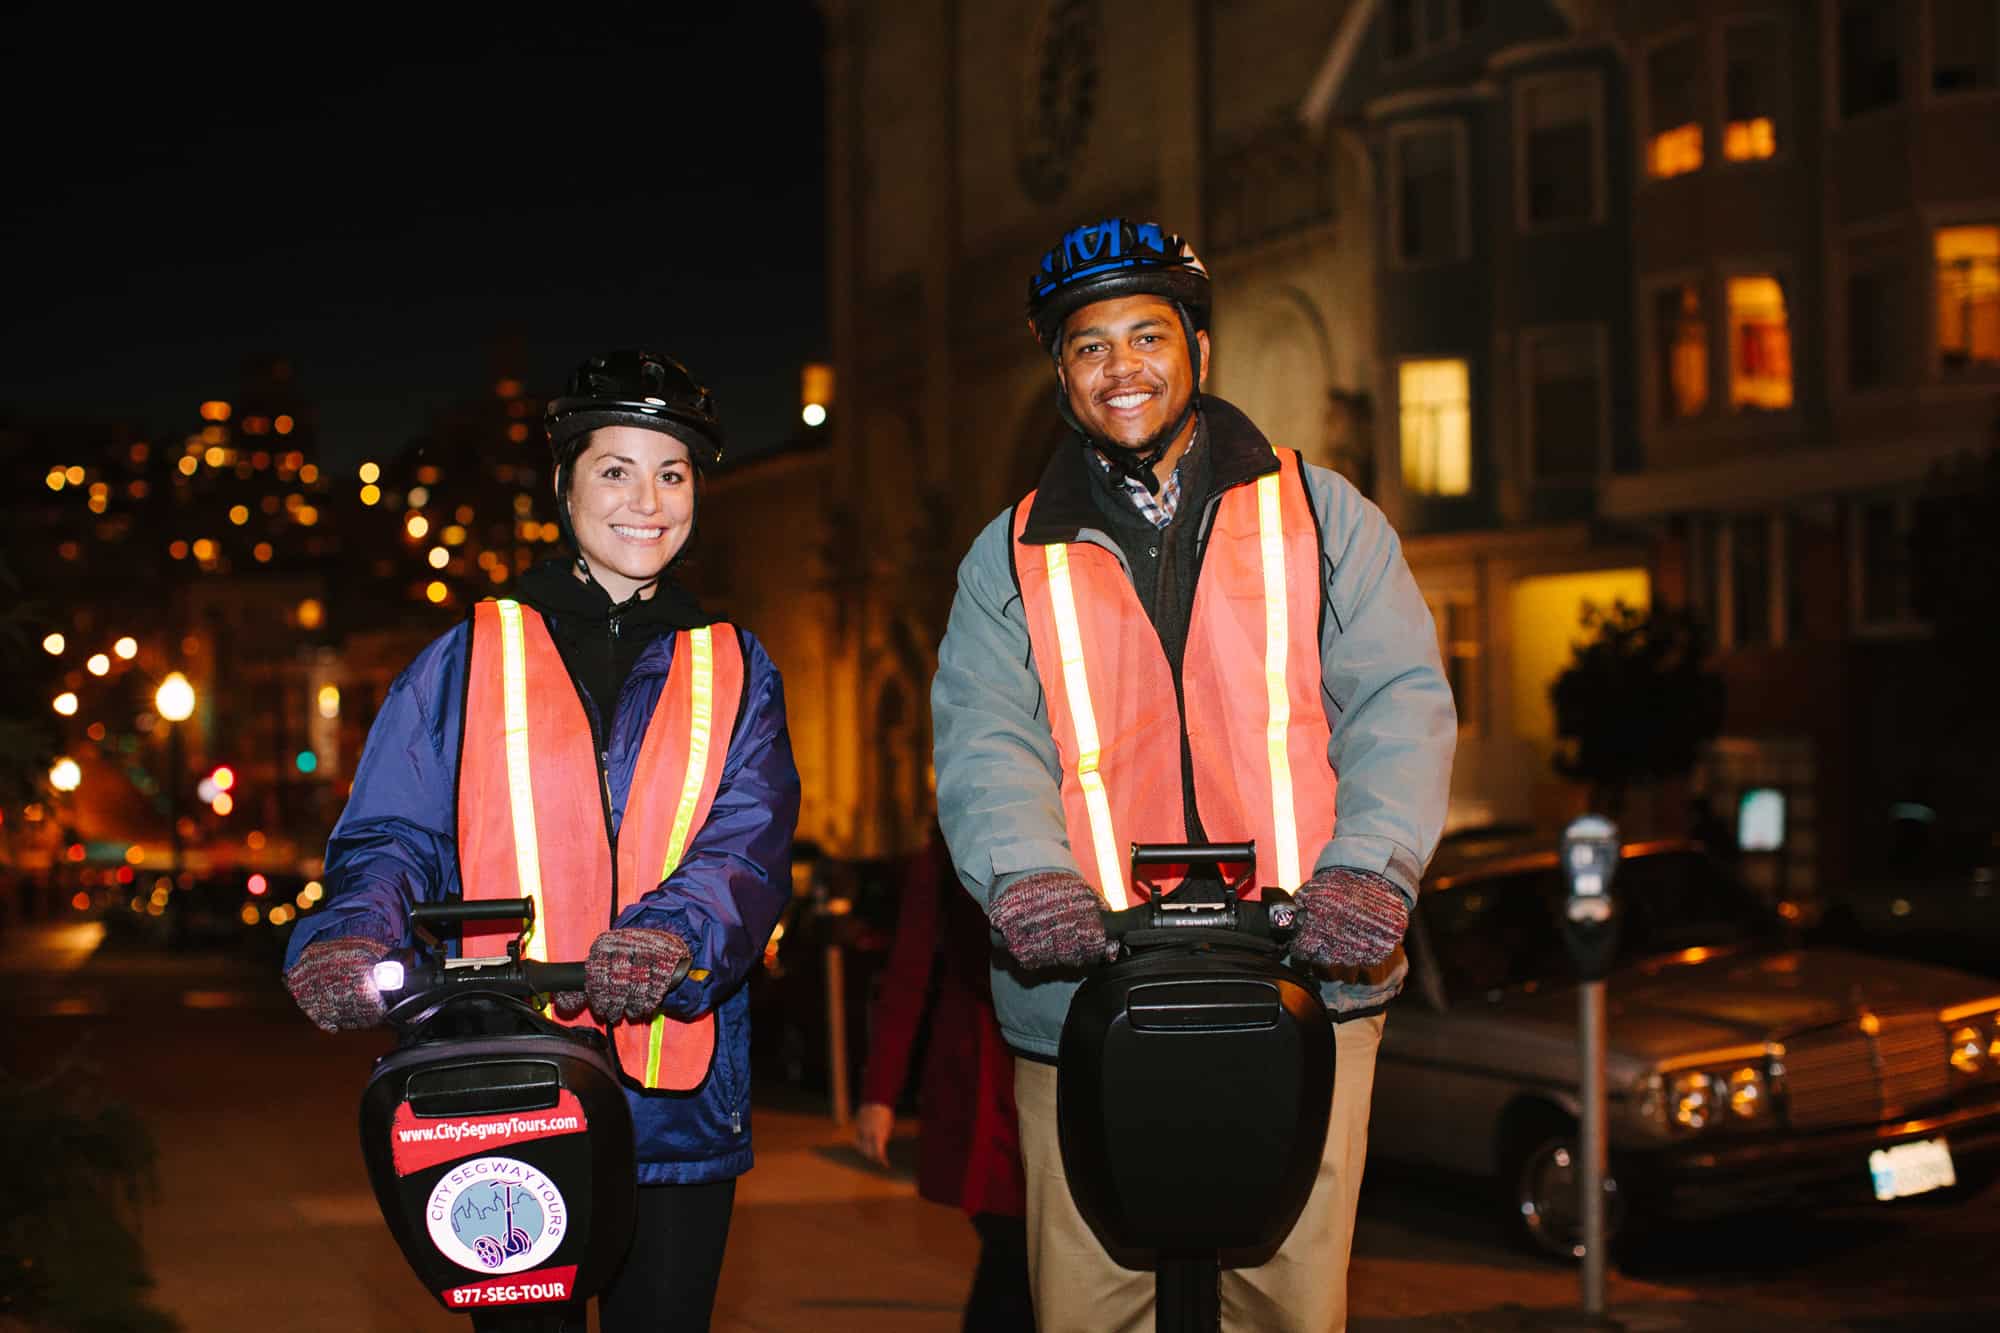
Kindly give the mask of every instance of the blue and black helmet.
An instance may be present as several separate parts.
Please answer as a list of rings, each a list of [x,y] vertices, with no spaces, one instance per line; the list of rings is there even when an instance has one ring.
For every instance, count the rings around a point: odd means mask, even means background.
[[[1206,268],[1186,240],[1154,223],[1142,223],[1115,217],[1072,228],[1043,256],[1029,282],[1028,315],[1034,334],[1051,353],[1067,317],[1082,306],[1098,301],[1133,295],[1155,295],[1179,304],[1194,329],[1208,328],[1211,284]]]

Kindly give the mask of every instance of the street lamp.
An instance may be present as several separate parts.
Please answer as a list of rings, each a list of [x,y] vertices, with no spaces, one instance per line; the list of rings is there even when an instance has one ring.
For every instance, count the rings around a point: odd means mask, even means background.
[[[182,872],[183,842],[180,827],[180,785],[185,773],[180,725],[193,715],[196,702],[195,691],[184,675],[177,671],[170,673],[162,682],[154,695],[157,713],[168,722],[169,766],[168,781],[171,848],[171,873],[177,886]]]
[[[57,759],[49,771],[48,777],[52,787],[63,793],[73,793],[79,787],[81,779],[81,770],[77,762],[72,758],[65,756]]]

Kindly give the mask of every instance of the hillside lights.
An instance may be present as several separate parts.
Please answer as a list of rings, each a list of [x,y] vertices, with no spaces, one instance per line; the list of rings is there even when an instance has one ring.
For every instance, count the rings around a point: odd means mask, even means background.
[[[81,768],[73,758],[65,756],[56,760],[50,769],[48,774],[50,785],[58,791],[68,793],[76,791],[81,781]]]

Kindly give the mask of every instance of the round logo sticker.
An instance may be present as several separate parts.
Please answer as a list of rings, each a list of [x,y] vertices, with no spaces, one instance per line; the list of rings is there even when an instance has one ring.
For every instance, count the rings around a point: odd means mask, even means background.
[[[501,1275],[539,1266],[559,1246],[567,1230],[567,1209],[561,1192],[545,1174],[517,1160],[497,1155],[465,1161],[446,1173],[433,1190],[426,1209],[429,1234],[440,1252],[462,1267],[478,1272]]]

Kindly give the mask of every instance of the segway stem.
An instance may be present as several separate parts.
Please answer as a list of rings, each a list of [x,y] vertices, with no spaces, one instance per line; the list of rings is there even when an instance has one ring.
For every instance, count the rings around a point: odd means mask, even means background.
[[[1156,1333],[1220,1333],[1219,1275],[1220,1265],[1216,1253],[1163,1253],[1156,1259]]]

